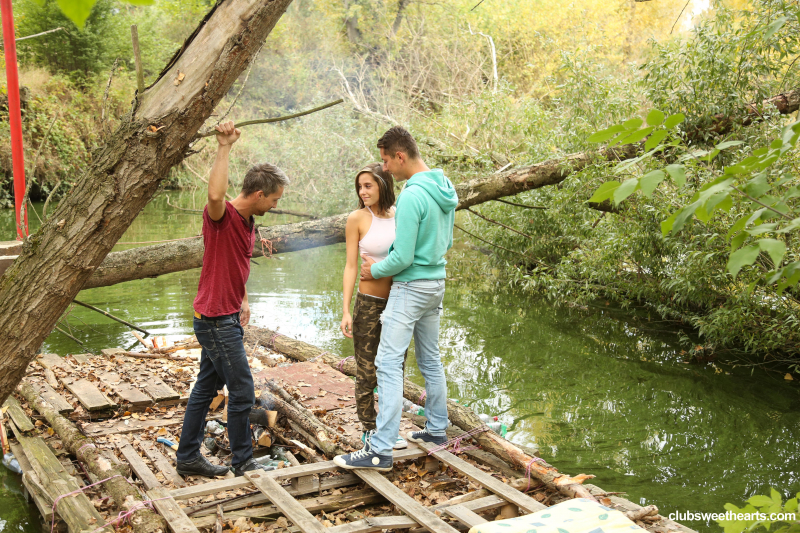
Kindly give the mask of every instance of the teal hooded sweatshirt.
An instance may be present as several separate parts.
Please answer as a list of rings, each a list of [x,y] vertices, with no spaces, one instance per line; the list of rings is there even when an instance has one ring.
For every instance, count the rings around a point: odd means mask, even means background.
[[[393,277],[393,281],[433,280],[446,278],[444,254],[452,247],[455,209],[458,203],[457,195],[453,185],[440,169],[433,169],[428,171],[416,173],[409,179],[404,189],[398,198],[395,218],[396,224],[396,237],[387,258],[371,266],[372,276],[376,278]]]

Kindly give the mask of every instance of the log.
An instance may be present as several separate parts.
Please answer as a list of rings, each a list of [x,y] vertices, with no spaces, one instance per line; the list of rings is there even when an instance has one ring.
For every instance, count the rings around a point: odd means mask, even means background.
[[[633,511],[628,511],[624,513],[626,517],[632,521],[641,520],[641,519],[651,515],[657,515],[659,509],[654,505],[650,505]]]
[[[287,0],[257,2],[249,0],[229,0],[216,3],[158,76],[155,82],[136,98],[130,111],[113,134],[106,137],[106,143],[92,154],[91,163],[68,195],[35,233],[26,238],[17,258],[0,278],[0,401],[4,401],[21,380],[27,367],[64,312],[139,213],[159,189],[160,183],[170,170],[184,158],[195,135],[248,65],[291,2]]]
[[[336,443],[334,437],[337,433],[325,426],[317,417],[312,414],[307,414],[302,412],[292,405],[272,393],[268,389],[262,390],[260,398],[266,402],[270,402],[273,408],[290,420],[296,423],[305,432],[314,437],[315,443],[326,456],[331,458],[337,455],[349,453],[344,449]]]
[[[459,201],[457,211],[489,201],[516,195],[522,192],[560,183],[574,173],[599,160],[621,160],[633,157],[639,149],[639,145],[627,145],[622,147],[577,153],[527,166],[478,178],[456,185]],[[99,287],[201,267],[203,251],[202,238],[178,241],[110,253],[82,288]],[[265,237],[272,242],[274,254],[283,253],[344,242],[344,231],[347,213],[308,222],[267,227],[263,229]],[[800,87],[762,101],[763,106],[773,106],[782,114],[788,114],[800,109]],[[736,119],[715,115],[710,130],[719,133],[729,131]],[[739,121],[746,126],[761,120],[755,104],[748,104],[745,110],[745,118]],[[605,212],[619,212],[607,203],[588,203],[586,207]],[[263,255],[258,245],[253,256]]]
[[[573,477],[561,473],[554,467],[537,458],[532,457],[492,431],[487,431],[473,436],[482,448],[510,464],[515,468],[526,472],[530,469],[531,477],[543,483],[549,488],[556,490],[570,497],[577,497],[595,500],[588,489],[580,483],[595,476],[581,474]],[[281,335],[265,328],[246,326],[245,331],[245,344],[259,342],[264,346],[280,352],[287,356],[300,361],[319,360],[348,375],[354,376],[356,368],[354,360],[343,360],[330,352],[304,342]],[[478,416],[470,409],[448,400],[448,413],[451,422],[467,432],[484,425]],[[406,379],[404,383],[404,397],[419,404],[421,395],[424,389]]]
[[[456,185],[459,202],[457,210],[463,209],[492,200],[562,182],[573,173],[581,170],[599,159],[613,160],[631,158],[639,148],[634,144],[625,147],[578,153],[532,165],[472,180]],[[110,253],[82,288],[86,289],[112,285],[118,283],[202,267],[203,247],[202,237],[175,241]],[[345,242],[345,227],[348,213],[311,221],[259,228],[260,234],[272,243],[272,251],[268,255],[284,253]],[[257,243],[252,257],[264,256],[262,247]]]
[[[305,407],[277,383],[272,379],[266,383],[267,388],[272,392],[291,405],[306,417],[306,418],[319,421],[318,419],[313,413],[313,412]],[[346,442],[351,448],[359,449],[362,445],[360,441],[347,438],[346,436],[339,434],[340,439]],[[324,426],[324,424],[320,421],[318,422]],[[325,426],[328,431],[332,431]]]
[[[22,383],[19,392],[27,400],[28,404],[44,416],[53,429],[59,436],[66,449],[86,465],[89,472],[101,479],[122,475],[104,482],[104,487],[111,496],[120,511],[127,512],[144,501],[139,492],[124,478],[129,474],[102,456],[90,438],[85,437],[75,425],[56,411],[42,398],[32,384],[26,381]],[[160,516],[147,507],[136,509],[129,519],[134,531],[138,533],[151,533],[160,529],[165,532],[168,526]]]

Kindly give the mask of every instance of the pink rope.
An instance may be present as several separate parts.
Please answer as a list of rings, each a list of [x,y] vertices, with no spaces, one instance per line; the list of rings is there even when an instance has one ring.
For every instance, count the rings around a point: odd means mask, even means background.
[[[343,367],[346,361],[351,360],[355,360],[355,358],[354,356],[350,356],[346,358],[340,360],[338,364],[338,368],[340,372],[343,372]]]
[[[540,463],[547,467],[552,468],[552,466],[542,459],[537,457],[532,457],[531,461],[527,464],[526,471],[527,480],[528,480],[527,486],[524,492],[528,492],[530,490],[531,480],[531,469],[534,462]]]
[[[117,524],[122,523],[129,519],[132,514],[141,509],[149,507],[152,511],[152,502],[161,500],[172,499],[171,495],[166,497],[150,500],[141,501],[132,506],[128,511],[122,511],[118,514],[117,518],[95,529],[92,533],[99,531],[116,522]],[[56,507],[59,501],[63,498],[76,495],[90,488],[108,481],[117,477],[122,477],[126,482],[131,483],[123,476],[118,474],[86,486],[66,494],[59,495],[54,501],[52,509],[53,515],[51,526],[51,533],[53,533],[57,510]],[[85,444],[78,451],[86,446]]]
[[[81,488],[66,494],[59,495],[54,501],[52,508],[53,516],[51,524],[51,533],[53,532],[54,528],[55,521],[56,507],[59,501],[63,498],[76,495],[90,488],[108,481],[117,477],[123,477],[122,475],[118,474]]]
[[[99,531],[112,524],[116,527],[128,521],[130,518],[136,511],[147,508],[154,510],[151,502],[172,499],[171,495],[166,497],[151,500],[147,500],[139,502],[133,506],[127,511],[121,511],[116,518],[94,530],[92,533]]]
[[[76,456],[77,457],[83,449],[87,446],[91,446],[96,448],[95,444],[91,442],[88,442],[79,448],[75,454]]]
[[[461,448],[461,442],[465,439],[471,438],[475,435],[482,433],[486,431],[490,431],[490,428],[484,424],[484,425],[473,429],[461,435],[449,440],[442,444],[435,447],[428,452],[428,456],[440,451],[447,449],[450,445],[454,445],[453,453],[459,453],[471,449],[475,449],[478,447]]]
[[[321,353],[314,357],[309,360],[310,362],[314,362],[326,354],[328,354],[331,352],[325,351],[321,352]]]
[[[421,406],[422,402],[426,396],[426,389],[425,391],[424,389],[419,398],[419,402]]]
[[[267,344],[271,346],[270,347],[274,352],[275,348],[274,343],[277,337],[282,336],[278,333],[274,333],[268,342]]]

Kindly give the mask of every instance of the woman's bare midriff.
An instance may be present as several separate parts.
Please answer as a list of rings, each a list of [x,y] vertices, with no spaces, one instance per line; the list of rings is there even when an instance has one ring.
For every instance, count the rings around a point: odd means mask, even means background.
[[[359,282],[358,291],[365,295],[369,295],[381,298],[388,299],[392,282],[392,277],[373,280],[363,280]]]

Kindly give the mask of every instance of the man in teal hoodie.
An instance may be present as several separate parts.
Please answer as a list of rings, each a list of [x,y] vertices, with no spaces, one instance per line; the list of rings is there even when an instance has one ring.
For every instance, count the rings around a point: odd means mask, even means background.
[[[377,429],[367,433],[363,450],[333,458],[335,463],[344,468],[369,468],[384,471],[392,469],[392,449],[398,435],[403,395],[403,364],[405,352],[414,336],[416,361],[426,382],[426,427],[421,431],[408,433],[407,437],[411,442],[445,443],[448,422],[446,381],[438,347],[439,325],[445,286],[445,254],[452,245],[454,217],[458,199],[452,183],[439,169],[430,170],[420,157],[415,141],[408,131],[400,127],[392,127],[378,141],[384,171],[389,171],[397,181],[409,180],[397,201],[396,222],[396,238],[387,258],[377,263],[364,256],[361,268],[361,280],[394,277],[386,308],[381,317],[382,333],[376,360],[379,400],[379,413],[376,421]]]

